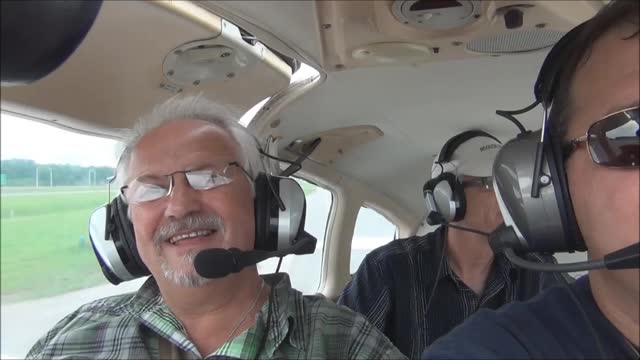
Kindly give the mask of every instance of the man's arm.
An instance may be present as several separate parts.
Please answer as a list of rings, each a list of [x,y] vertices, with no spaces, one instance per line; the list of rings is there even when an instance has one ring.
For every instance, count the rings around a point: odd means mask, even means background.
[[[361,314],[354,314],[354,321],[349,330],[349,337],[350,339],[348,349],[346,349],[346,358],[354,360],[367,360],[371,359],[390,360],[403,360],[407,359],[406,355],[396,348],[388,338],[377,328],[370,323]]]
[[[388,333],[386,328],[391,305],[390,292],[378,263],[370,253],[365,258],[349,283],[344,290],[338,301],[338,305],[344,305],[352,310],[365,316],[369,322],[386,334]]]

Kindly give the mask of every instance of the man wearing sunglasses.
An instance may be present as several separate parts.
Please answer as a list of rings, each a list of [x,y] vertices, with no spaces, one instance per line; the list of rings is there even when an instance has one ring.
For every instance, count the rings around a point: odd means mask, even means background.
[[[364,259],[340,298],[339,303],[363,314],[392,340],[399,350],[410,358],[419,358],[425,347],[461,323],[480,308],[496,309],[510,302],[530,299],[542,290],[565,280],[560,274],[543,274],[513,267],[502,253],[494,257],[486,233],[492,232],[503,220],[494,193],[491,172],[494,159],[501,146],[500,142],[490,134],[477,130],[469,130],[456,135],[446,142],[432,165],[431,179],[424,185],[425,199],[430,199],[431,193],[435,193],[434,205],[427,204],[427,216],[432,225],[443,225],[425,235],[395,240],[370,252]],[[554,262],[552,257],[531,254],[528,259],[537,262]]]
[[[216,279],[202,278],[195,269],[194,259],[200,251],[212,248],[235,248],[245,251],[253,250],[257,240],[254,201],[257,190],[253,181],[265,168],[261,161],[256,140],[221,107],[201,97],[171,98],[140,121],[126,144],[118,169],[118,178],[123,180],[122,197],[127,202],[138,254],[152,275],[137,292],[95,301],[82,307],[62,320],[31,349],[27,358],[102,358],[125,359],[169,358],[176,359],[217,358],[368,359],[375,358],[396,359],[404,357],[387,339],[362,316],[317,297],[306,297],[292,288],[287,275],[260,276],[255,266],[249,266],[238,272]]]
[[[547,131],[563,145],[568,189],[577,225],[586,245],[589,259],[601,259],[606,255],[638,243],[640,235],[640,124],[638,108],[640,93],[639,1],[614,0],[576,31],[576,40],[570,43],[562,59],[564,67],[556,77],[558,81]],[[640,269],[593,270],[568,287],[550,289],[528,302],[509,305],[497,312],[481,311],[445,337],[434,343],[424,354],[424,359],[479,358],[620,359],[638,359],[640,342]]]

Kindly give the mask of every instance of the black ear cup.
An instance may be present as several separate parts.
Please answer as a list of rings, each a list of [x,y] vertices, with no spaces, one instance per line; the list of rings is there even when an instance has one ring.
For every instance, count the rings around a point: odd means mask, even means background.
[[[260,173],[255,180],[255,197],[254,201],[255,221],[255,250],[273,251],[277,250],[277,232],[279,204],[273,192],[279,190],[279,185],[274,180],[270,185],[268,175],[264,173]],[[270,186],[274,187],[274,191],[271,190]]]
[[[551,136],[545,144],[545,152],[548,163],[550,174],[556,193],[556,199],[560,213],[563,235],[556,238],[560,239],[565,238],[564,243],[559,243],[553,247],[559,251],[585,251],[586,247],[577,223],[570,195],[567,176],[565,168],[565,159],[561,144],[561,140]]]
[[[113,220],[116,225],[114,230],[117,234],[113,234],[113,238],[116,243],[117,248],[122,250],[121,258],[126,269],[135,277],[140,277],[150,275],[150,273],[140,256],[137,247],[133,226],[129,219],[127,214],[128,210],[127,204],[118,196],[112,202],[112,209]]]

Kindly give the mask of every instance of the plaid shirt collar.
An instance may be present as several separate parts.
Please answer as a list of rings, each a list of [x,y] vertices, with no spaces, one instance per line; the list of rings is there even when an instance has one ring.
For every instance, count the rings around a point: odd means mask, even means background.
[[[303,298],[301,293],[291,288],[290,280],[287,274],[282,273],[262,276],[264,280],[271,288],[269,299],[263,306],[258,316],[258,322],[247,331],[237,336],[231,341],[221,347],[211,355],[238,357],[255,357],[258,345],[267,329],[267,336],[264,353],[270,357],[286,338],[292,346],[303,351],[308,347],[303,324],[305,318]],[[201,356],[193,343],[187,338],[185,328],[165,304],[162,299],[157,283],[153,277],[149,277],[129,303],[123,304],[122,308],[117,310],[128,312],[137,318],[144,325],[172,343],[183,351]],[[271,311],[270,325],[266,325],[269,311]]]

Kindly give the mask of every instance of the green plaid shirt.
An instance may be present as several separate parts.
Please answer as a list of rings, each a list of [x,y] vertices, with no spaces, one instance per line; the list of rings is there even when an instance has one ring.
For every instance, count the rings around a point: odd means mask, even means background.
[[[265,275],[264,280],[273,288],[270,299],[262,308],[255,325],[223,345],[205,358],[239,358],[243,359],[264,358],[293,359],[402,359],[407,358],[395,348],[390,341],[361,315],[317,297],[304,296],[292,287],[287,274]],[[184,327],[163,302],[155,280],[151,276],[136,293],[105,298],[84,305],[63,319],[32,347],[26,358],[49,359],[137,359],[160,358],[161,348],[171,348],[171,357],[186,359],[199,359],[203,357],[186,334]],[[267,337],[260,354],[256,354],[265,333]],[[271,321],[267,326],[269,306],[271,306]]]

